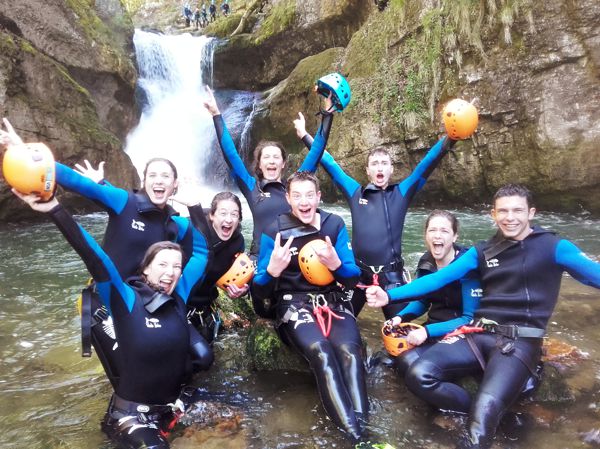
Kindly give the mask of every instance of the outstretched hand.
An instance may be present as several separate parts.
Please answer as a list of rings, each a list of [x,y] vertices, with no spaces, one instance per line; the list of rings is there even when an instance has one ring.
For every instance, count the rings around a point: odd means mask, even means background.
[[[220,114],[220,112],[215,98],[213,92],[208,85],[205,88],[205,93],[204,97],[202,101],[203,105],[213,117]]]
[[[104,168],[105,162],[103,161],[100,162],[96,170],[86,158],[84,161],[85,167],[78,163],[75,164],[75,171],[97,183],[100,183],[104,178]]]
[[[367,305],[371,307],[383,307],[389,303],[388,295],[381,287],[377,286],[371,286],[366,289],[365,293],[366,295]]]
[[[281,237],[280,233],[277,233],[275,238],[273,251],[272,251],[269,263],[267,267],[267,272],[274,277],[279,277],[289,264],[291,259],[290,247],[295,237],[290,237],[284,245],[281,245]]]
[[[326,245],[320,248],[315,251],[321,263],[323,263],[330,271],[334,271],[338,269],[342,264],[342,263],[328,235],[325,237]]]
[[[303,139],[303,138],[307,133],[306,128],[306,124],[305,119],[302,113],[303,112],[298,112],[298,118],[293,120],[294,127],[296,131],[296,133],[299,139]]]
[[[14,129],[10,123],[7,118],[3,118],[3,123],[6,131],[0,129],[0,146],[5,147],[11,145],[18,145],[23,144],[23,140],[20,137],[14,130]]]
[[[32,194],[24,194],[20,192],[13,188],[11,191],[18,197],[30,206],[34,210],[40,212],[47,213],[59,204],[57,199],[53,196],[48,202],[43,202],[38,194],[30,193]]]

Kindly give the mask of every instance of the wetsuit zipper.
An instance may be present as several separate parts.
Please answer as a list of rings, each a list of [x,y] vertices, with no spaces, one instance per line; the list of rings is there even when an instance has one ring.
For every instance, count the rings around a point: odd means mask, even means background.
[[[392,232],[387,202],[385,192],[386,194],[386,191],[382,189],[381,192],[383,196],[383,201],[386,223],[389,238],[391,239],[392,237]],[[392,252],[393,258],[392,263],[398,261],[399,259],[395,251],[393,244],[390,245]]]
[[[527,302],[526,308],[527,320],[529,324],[531,316],[530,309],[530,301],[531,299],[528,287],[527,278],[524,274],[525,273],[526,257],[526,252],[524,246],[524,241],[520,241],[520,246],[522,253],[522,268],[521,272],[523,277],[523,283],[525,287],[526,298]]]

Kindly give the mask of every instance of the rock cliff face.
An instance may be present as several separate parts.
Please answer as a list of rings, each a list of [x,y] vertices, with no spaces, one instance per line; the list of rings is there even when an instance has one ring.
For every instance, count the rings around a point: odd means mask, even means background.
[[[272,12],[286,4],[295,15],[274,14],[256,22],[253,33],[226,42],[215,57],[215,77],[220,86],[240,88],[262,88],[284,79],[266,93],[253,134],[281,139],[299,151],[290,122],[299,110],[314,112],[318,107],[317,100],[308,90],[317,77],[334,69],[347,75],[353,90],[352,104],[335,121],[330,140],[332,154],[351,175],[364,182],[365,154],[376,145],[388,148],[395,157],[395,175],[402,180],[443,132],[440,117],[442,106],[451,98],[477,99],[481,122],[474,138],[458,144],[454,152],[443,162],[419,198],[431,202],[453,202],[469,205],[486,201],[497,187],[508,182],[524,182],[535,192],[539,206],[549,209],[600,213],[600,160],[598,154],[600,95],[600,4],[592,0],[577,1],[549,0],[542,10],[529,0],[479,2],[391,0],[382,12],[369,2],[310,0],[304,2],[282,1],[272,3]],[[350,39],[319,39],[319,46],[310,39],[321,34],[304,32],[308,26],[333,36],[351,35]],[[265,24],[280,31],[262,40]],[[339,18],[336,31],[328,20],[333,16]],[[316,130],[316,119],[311,119],[308,129]],[[327,3],[331,15],[323,13]]]
[[[136,71],[131,59],[133,26],[118,0],[47,0],[43,2],[32,0],[0,0],[0,104],[2,116],[8,117],[19,134],[27,141],[43,141],[53,149],[56,159],[70,165],[86,158],[95,163],[106,159],[110,168],[110,179],[120,186],[133,186],[137,181],[137,176],[129,159],[121,149],[121,143],[134,123],[137,113],[134,104],[134,90]],[[18,203],[1,179],[0,184],[0,220],[13,220],[31,213]],[[74,205],[83,204],[75,199]]]

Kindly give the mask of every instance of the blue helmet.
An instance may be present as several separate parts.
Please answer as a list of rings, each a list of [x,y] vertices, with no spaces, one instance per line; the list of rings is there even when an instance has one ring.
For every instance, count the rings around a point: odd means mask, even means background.
[[[331,73],[320,78],[317,82],[317,92],[325,97],[328,97],[331,91],[332,95],[333,105],[337,111],[342,111],[349,103],[351,99],[351,91],[350,86],[346,79],[340,73]]]

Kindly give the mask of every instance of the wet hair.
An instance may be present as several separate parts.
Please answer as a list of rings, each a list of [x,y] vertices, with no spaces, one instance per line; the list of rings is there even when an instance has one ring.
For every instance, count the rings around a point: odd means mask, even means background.
[[[148,160],[144,168],[143,173],[143,181],[144,179],[145,181],[147,172],[149,165],[155,162],[163,162],[169,165],[172,170],[174,175],[174,179],[177,179],[178,175],[177,170],[174,164],[169,160],[165,158],[158,157]]]
[[[253,155],[253,159],[254,171],[256,175],[259,179],[263,179],[264,176],[260,167],[260,161],[262,154],[263,150],[267,147],[276,147],[280,149],[283,161],[286,162],[287,160],[287,154],[285,149],[281,143],[276,141],[261,140],[258,144],[254,150]]]
[[[288,177],[286,183],[286,190],[289,191],[290,187],[293,182],[310,181],[315,185],[316,191],[320,190],[319,180],[314,174],[308,171],[297,171]]]
[[[451,224],[452,229],[454,234],[458,234],[459,226],[458,220],[456,216],[449,211],[436,209],[431,212],[428,216],[425,222],[424,231],[426,232],[428,228],[430,222],[433,218],[438,217],[442,217],[447,219]]]
[[[388,150],[386,148],[382,147],[376,147],[372,149],[368,152],[367,159],[367,164],[368,164],[371,157],[377,155],[384,155],[389,157],[391,162],[393,162],[393,160],[392,156]]]
[[[163,250],[173,250],[177,251],[181,253],[183,259],[185,254],[182,247],[177,243],[169,241],[161,241],[153,244],[147,249],[145,253],[141,263],[138,269],[138,274],[143,276],[143,272],[152,262],[158,253]]]
[[[215,195],[212,200],[210,210],[210,215],[214,215],[220,201],[227,201],[225,200],[233,201],[238,207],[239,213],[239,217],[240,223],[242,220],[242,208],[240,200],[238,196],[231,192],[227,191],[223,192],[220,192]]]
[[[529,189],[523,185],[517,184],[506,184],[498,189],[493,197],[493,201],[494,207],[497,199],[505,197],[513,196],[517,196],[525,198],[527,203],[528,208],[533,207],[533,198],[531,193]]]

